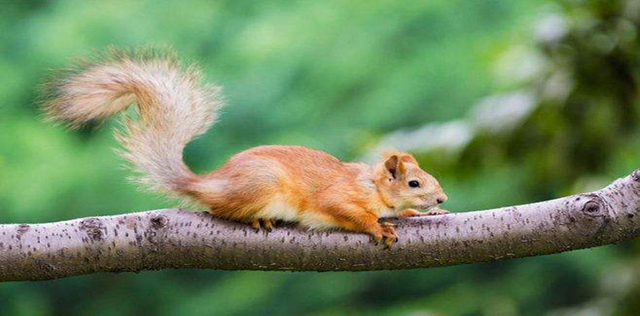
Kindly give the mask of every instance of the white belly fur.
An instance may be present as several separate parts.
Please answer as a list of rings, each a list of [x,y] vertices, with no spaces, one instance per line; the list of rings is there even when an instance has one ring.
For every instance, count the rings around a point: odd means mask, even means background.
[[[298,209],[292,206],[285,202],[283,198],[279,197],[276,197],[264,208],[255,214],[255,219],[267,219],[280,220],[294,222],[299,221]]]
[[[281,220],[289,222],[299,222],[302,226],[312,230],[324,230],[337,227],[330,219],[323,215],[310,212],[300,212],[300,210],[285,202],[283,198],[278,197],[265,207],[254,215],[256,219],[264,219]]]
[[[395,209],[388,208],[384,208],[379,210],[379,218],[393,217],[397,217],[398,215]]]
[[[309,212],[301,212],[296,208],[285,202],[282,197],[276,197],[265,207],[254,215],[255,219],[264,219],[281,220],[289,222],[301,222],[302,225],[313,230],[322,230],[336,227],[334,223],[323,215]],[[398,216],[395,209],[386,208],[379,210],[379,218],[390,217],[394,217]]]
[[[336,228],[335,223],[329,218],[325,215],[310,212],[306,212],[302,214],[300,222],[305,227],[311,230],[324,230]]]

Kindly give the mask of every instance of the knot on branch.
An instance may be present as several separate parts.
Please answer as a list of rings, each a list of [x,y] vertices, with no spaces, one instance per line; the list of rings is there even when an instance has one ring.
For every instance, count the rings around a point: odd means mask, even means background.
[[[80,230],[85,231],[87,234],[90,240],[96,241],[100,241],[104,239],[104,235],[106,234],[106,229],[104,225],[100,219],[96,218],[88,218],[81,221],[79,225]]]
[[[634,171],[631,175],[632,179],[637,182],[640,182],[640,169],[638,169]]]
[[[594,216],[598,214],[601,210],[601,204],[595,201],[588,201],[583,207],[582,211],[586,213],[588,215]]]
[[[582,213],[589,216],[594,217],[603,217],[608,215],[607,205],[603,198],[598,195],[594,193],[584,194],[580,196],[588,198],[582,207]]]
[[[158,229],[164,228],[167,225],[168,221],[167,217],[163,215],[158,215],[154,216],[150,219],[151,225],[152,228],[157,230]]]

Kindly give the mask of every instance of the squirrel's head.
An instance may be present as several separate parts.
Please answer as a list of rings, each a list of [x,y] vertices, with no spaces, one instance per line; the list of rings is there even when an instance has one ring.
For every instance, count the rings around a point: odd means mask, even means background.
[[[446,201],[447,197],[437,180],[432,176],[420,168],[417,161],[412,155],[406,153],[390,152],[385,154],[383,160],[375,166],[375,183],[380,193],[387,204],[398,210],[410,208],[428,209]]]

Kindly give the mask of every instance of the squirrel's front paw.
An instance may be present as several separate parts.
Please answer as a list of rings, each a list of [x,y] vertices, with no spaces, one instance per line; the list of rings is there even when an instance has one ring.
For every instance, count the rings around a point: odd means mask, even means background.
[[[435,215],[442,215],[447,214],[450,212],[442,208],[436,207],[432,209],[422,214],[426,216]]]
[[[381,243],[383,244],[385,249],[389,249],[392,245],[398,241],[398,238],[394,228],[395,225],[391,223],[386,222],[380,224],[380,229],[376,233],[372,234],[375,244],[377,245]]]
[[[420,216],[424,215],[424,214],[414,209],[404,209],[400,214],[400,216],[405,217],[409,217]]]
[[[403,210],[400,214],[403,218],[404,217],[427,216],[448,214],[449,212],[446,210],[436,207],[426,212],[421,212],[414,209],[407,209]]]

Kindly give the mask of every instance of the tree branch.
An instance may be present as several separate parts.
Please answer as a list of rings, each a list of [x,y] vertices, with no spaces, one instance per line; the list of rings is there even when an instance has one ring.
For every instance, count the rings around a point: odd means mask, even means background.
[[[271,233],[253,231],[249,226],[216,219],[205,213],[176,209],[169,209],[113,216],[85,218],[46,224],[0,224],[0,281],[36,280],[51,279],[101,272],[117,272],[151,270],[171,268],[205,268],[231,270],[349,271],[425,268],[548,254],[620,242],[640,235],[640,168],[630,175],[616,181],[602,190],[539,203],[473,212],[394,220],[401,240],[389,251],[372,244],[368,236],[343,232],[308,232],[296,227],[278,227]]]

